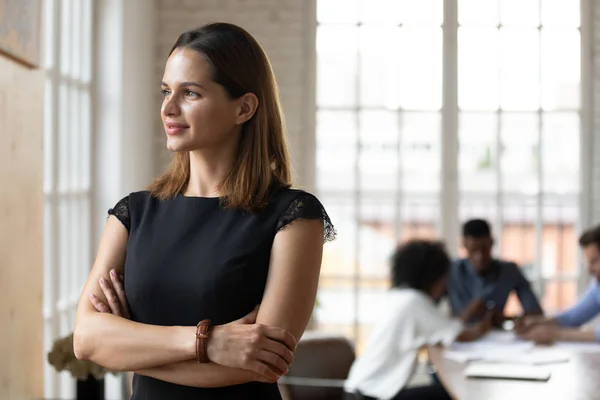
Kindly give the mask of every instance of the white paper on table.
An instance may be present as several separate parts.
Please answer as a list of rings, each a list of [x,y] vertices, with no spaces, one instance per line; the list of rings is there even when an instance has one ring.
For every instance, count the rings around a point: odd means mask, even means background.
[[[460,363],[465,363],[471,361],[479,360],[482,356],[476,352],[460,351],[447,350],[443,352],[443,357]]]
[[[523,365],[507,364],[474,363],[465,369],[464,375],[468,377],[479,378],[497,378],[508,379],[531,380],[538,380],[545,381],[549,379],[551,374],[551,370],[545,367]]]
[[[472,351],[486,349],[504,349],[501,351],[508,351],[512,352],[517,351],[526,351],[531,349],[536,345],[531,341],[525,341],[519,338],[514,332],[498,331],[492,331],[476,341],[470,342],[455,342],[449,347],[453,350],[466,351]]]
[[[562,349],[554,347],[550,348],[546,348],[536,347],[532,341],[526,341],[519,338],[514,332],[498,331],[492,331],[487,334],[477,341],[464,343],[458,342],[453,343],[448,350],[444,353],[444,357],[460,363],[464,363],[472,361],[478,361],[488,363],[502,363],[507,362],[522,365],[537,365],[559,363],[569,361],[570,357],[568,353]]]
[[[600,353],[600,343],[589,343],[567,342],[558,342],[554,344],[554,347],[561,350],[574,352],[579,353]]]
[[[526,351],[508,351],[505,349],[490,349],[485,350],[465,351],[448,350],[444,352],[444,358],[446,358],[461,363],[476,361],[488,363],[510,363],[522,365],[540,365],[566,362],[570,360],[569,354],[563,351],[534,348]]]

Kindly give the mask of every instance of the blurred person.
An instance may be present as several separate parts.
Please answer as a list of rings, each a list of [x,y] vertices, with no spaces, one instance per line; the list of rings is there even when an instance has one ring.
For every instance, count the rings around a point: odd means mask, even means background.
[[[583,232],[579,239],[579,244],[582,250],[589,273],[592,279],[586,291],[572,308],[552,318],[525,317],[516,321],[515,329],[524,340],[532,340],[541,344],[548,344],[557,341],[600,342],[600,324],[593,329],[581,329],[580,327],[591,320],[600,313],[600,225]]]
[[[315,303],[324,240],[332,239],[335,233],[322,204],[311,194],[291,188],[290,166],[275,78],[266,54],[253,37],[243,29],[232,24],[214,23],[181,34],[168,55],[161,85],[162,101],[161,114],[168,149],[175,153],[170,169],[151,184],[149,190],[129,194],[110,209],[93,268],[82,292],[76,316],[74,343],[76,356],[119,371],[134,371],[132,400],[175,399],[282,399],[275,381],[289,370],[296,344],[304,332]]]
[[[346,399],[379,399],[383,400],[420,399],[450,399],[449,395],[438,381],[431,385],[418,387],[406,387],[414,372],[419,350],[424,347],[439,344],[448,345],[455,341],[472,341],[484,335],[491,328],[491,313],[480,322],[465,329],[460,320],[450,318],[438,308],[437,304],[446,290],[447,279],[451,261],[443,245],[436,241],[414,240],[406,243],[399,247],[392,256],[392,287],[385,300],[385,312],[376,324],[363,352],[352,365],[345,387]]]
[[[465,322],[477,321],[485,315],[489,308],[495,311],[494,323],[499,326],[505,319],[504,310],[509,294],[515,290],[525,315],[543,315],[543,311],[537,298],[533,292],[529,281],[524,277],[517,264],[512,262],[492,258],[492,248],[494,243],[489,223],[481,219],[473,219],[463,223],[462,234],[462,244],[467,254],[466,258],[456,260],[452,265],[448,287],[448,295],[452,314]]]

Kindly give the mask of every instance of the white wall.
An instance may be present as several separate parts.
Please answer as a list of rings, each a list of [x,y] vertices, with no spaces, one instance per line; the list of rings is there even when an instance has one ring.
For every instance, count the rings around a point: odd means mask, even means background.
[[[157,0],[158,12],[156,35],[157,50],[155,68],[155,81],[160,82],[168,52],[180,34],[187,30],[195,28],[210,22],[229,22],[239,25],[251,33],[264,48],[272,64],[279,87],[285,117],[295,173],[295,183],[309,190],[313,189],[314,162],[315,55],[316,13],[316,0]],[[160,173],[172,156],[166,149],[164,132],[157,112],[155,119],[155,152],[156,156],[155,173]],[[160,100],[156,100],[156,110]]]

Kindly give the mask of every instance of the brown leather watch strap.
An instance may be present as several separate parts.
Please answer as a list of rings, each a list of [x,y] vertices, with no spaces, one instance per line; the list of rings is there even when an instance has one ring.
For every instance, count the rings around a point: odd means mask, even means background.
[[[199,363],[208,363],[209,361],[207,350],[207,345],[212,326],[210,319],[206,319],[201,321],[197,324],[196,337],[196,358]]]

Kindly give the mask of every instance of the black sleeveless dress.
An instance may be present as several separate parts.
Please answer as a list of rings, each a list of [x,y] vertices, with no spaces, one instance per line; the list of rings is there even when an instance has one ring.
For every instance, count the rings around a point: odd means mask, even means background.
[[[297,218],[323,219],[325,226],[325,241],[333,239],[335,232],[324,208],[315,196],[299,190],[282,188],[273,192],[267,206],[259,212],[251,213],[226,208],[221,205],[219,198],[188,197],[181,195],[166,201],[156,199],[147,192],[132,193],[118,202],[109,212],[120,220],[129,231],[129,235],[124,272],[124,285],[133,320],[141,323],[166,326],[195,326],[199,320],[209,318],[216,325],[228,323],[244,316],[260,303],[264,292],[268,271],[271,247],[276,233]],[[133,400],[195,399],[281,399],[277,385],[256,382],[220,388],[196,388],[179,385],[135,374],[133,384]]]

